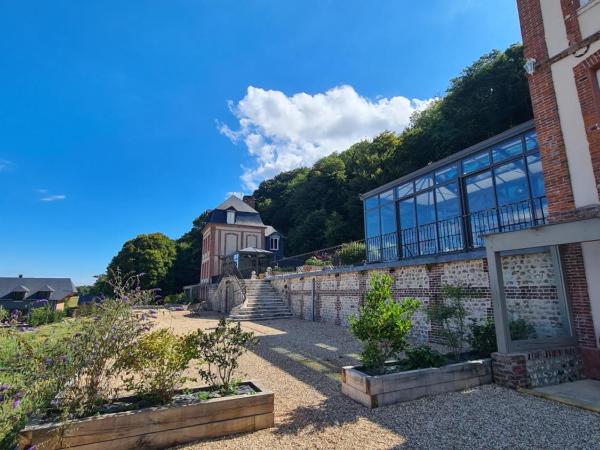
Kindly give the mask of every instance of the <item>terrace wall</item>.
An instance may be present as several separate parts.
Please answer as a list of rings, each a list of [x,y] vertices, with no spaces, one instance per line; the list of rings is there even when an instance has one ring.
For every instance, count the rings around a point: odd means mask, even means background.
[[[388,273],[393,279],[393,297],[398,300],[413,297],[419,299],[422,303],[414,318],[412,337],[417,343],[439,343],[441,326],[428,320],[426,310],[431,302],[442,301],[442,290],[445,285],[463,285],[468,293],[465,302],[468,313],[468,323],[475,322],[481,323],[488,317],[493,317],[487,262],[479,253],[462,259],[437,257],[431,262],[398,262],[395,266],[338,270],[282,275],[270,277],[271,283],[285,298],[295,316],[302,319],[320,321],[341,326],[348,326],[348,318],[353,314],[357,313],[367,291],[370,279],[377,273]],[[558,325],[554,318],[558,317],[558,298],[552,282],[554,275],[550,254],[542,252],[536,252],[519,255],[503,257],[503,270],[508,294],[511,299],[511,304],[520,317],[537,318],[536,328],[550,330]]]

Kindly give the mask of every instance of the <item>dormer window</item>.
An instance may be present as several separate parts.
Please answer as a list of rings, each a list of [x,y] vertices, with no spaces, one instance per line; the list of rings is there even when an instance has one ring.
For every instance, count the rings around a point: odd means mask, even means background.
[[[271,251],[272,250],[279,250],[279,237],[271,237],[270,242]]]
[[[13,300],[24,300],[26,295],[29,291],[30,290],[26,287],[22,285],[20,285],[13,291],[11,297],[12,295]]]
[[[226,223],[229,224],[235,224],[235,211],[231,210],[228,210],[227,213]]]

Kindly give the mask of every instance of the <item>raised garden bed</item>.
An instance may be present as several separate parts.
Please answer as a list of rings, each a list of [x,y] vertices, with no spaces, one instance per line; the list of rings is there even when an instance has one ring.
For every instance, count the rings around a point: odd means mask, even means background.
[[[25,449],[34,443],[39,450],[75,449],[84,450],[124,450],[141,448],[146,449],[163,449],[207,438],[213,438],[231,434],[254,431],[274,426],[274,394],[262,388],[255,382],[248,381],[240,385],[245,394],[199,400],[197,392],[191,401],[184,393],[170,405],[144,408],[120,412],[103,414],[92,417],[60,423],[51,423],[29,426],[21,431],[19,449]],[[120,403],[127,404],[129,399],[123,399]]]
[[[381,375],[369,375],[361,371],[361,367],[351,366],[343,367],[341,372],[342,386],[342,392],[354,400],[370,408],[389,405],[415,399],[426,396],[461,390],[492,382],[491,359],[480,359],[446,365],[438,368],[431,368],[403,371]]]

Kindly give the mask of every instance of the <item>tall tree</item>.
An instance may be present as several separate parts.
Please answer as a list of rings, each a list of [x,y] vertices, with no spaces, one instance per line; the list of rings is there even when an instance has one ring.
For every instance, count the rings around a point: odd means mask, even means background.
[[[514,45],[503,51],[495,50],[481,57],[452,80],[443,98],[435,101],[426,109],[414,115],[409,126],[399,135],[392,132],[384,132],[370,141],[358,142],[342,153],[329,155],[316,162],[312,168],[303,168],[283,173],[261,183],[254,194],[258,201],[257,207],[265,222],[273,226],[288,237],[286,253],[291,254],[309,251],[363,237],[363,213],[359,195],[521,123],[533,118],[527,81],[522,67],[524,62],[522,45]]]
[[[142,234],[126,242],[118,253],[110,262],[108,269],[114,271],[118,269],[125,273],[132,272],[138,274],[145,274],[141,279],[141,287],[146,289],[158,287],[168,292],[172,289],[170,288],[167,276],[170,272],[175,262],[177,250],[175,242],[165,235],[161,233],[154,233],[150,234]]]

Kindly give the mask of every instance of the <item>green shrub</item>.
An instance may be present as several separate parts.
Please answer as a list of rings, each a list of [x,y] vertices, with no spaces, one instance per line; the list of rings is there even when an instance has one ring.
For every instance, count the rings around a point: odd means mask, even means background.
[[[1,323],[7,320],[9,316],[9,311],[2,306],[0,304],[0,323]]]
[[[447,359],[444,355],[428,346],[420,346],[406,351],[406,356],[403,361],[405,369],[410,370],[434,367],[440,367],[447,364]]]
[[[530,323],[524,319],[520,318],[515,320],[510,321],[509,326],[511,338],[514,341],[520,340],[533,339],[537,338],[537,333],[534,326]]]
[[[199,375],[205,382],[225,395],[236,393],[238,383],[233,379],[236,370],[239,366],[239,357],[249,348],[256,345],[257,341],[252,332],[242,332],[240,323],[233,323],[222,317],[215,329],[209,333],[198,329],[195,339],[196,351],[195,356],[201,360],[206,367],[199,368]]]
[[[177,294],[171,294],[164,297],[164,304],[181,304],[186,303],[188,302],[186,297],[184,293],[179,293]]]
[[[466,311],[463,304],[466,293],[462,286],[453,286],[447,285],[442,288],[442,301],[431,304],[428,313],[429,319],[442,325],[441,337],[443,342],[450,350],[457,361],[460,357],[460,355],[464,348],[464,343],[467,336],[467,329],[465,321],[466,315]]]
[[[400,303],[394,300],[391,292],[392,280],[390,275],[375,275],[371,280],[369,293],[367,293],[365,303],[360,309],[358,315],[350,318],[350,331],[363,343],[362,360],[366,370],[376,373],[384,373],[386,361],[395,358],[406,348],[408,336],[412,326],[412,316],[421,303],[415,299],[407,299]]]
[[[176,390],[180,388],[189,379],[183,375],[195,353],[195,341],[193,335],[176,336],[168,329],[159,329],[146,334],[141,337],[129,352],[125,353],[117,363],[116,368],[124,371],[123,380],[127,389],[145,397],[165,403],[171,400]]]
[[[497,343],[494,320],[488,317],[483,324],[472,323],[471,328],[471,336],[469,340],[474,352],[483,357],[489,357],[492,353],[497,351]]]
[[[28,325],[35,327],[42,325],[58,322],[62,320],[66,316],[64,311],[54,309],[51,305],[44,305],[46,306],[35,307],[30,310],[27,319]]]
[[[366,248],[364,242],[353,242],[349,243],[342,244],[341,248],[336,252],[336,256],[342,265],[351,265],[360,263],[364,261],[366,257]]]
[[[312,256],[306,260],[304,264],[306,265],[319,266],[324,266],[332,264],[332,261],[328,260],[322,260],[316,257],[317,256]]]

